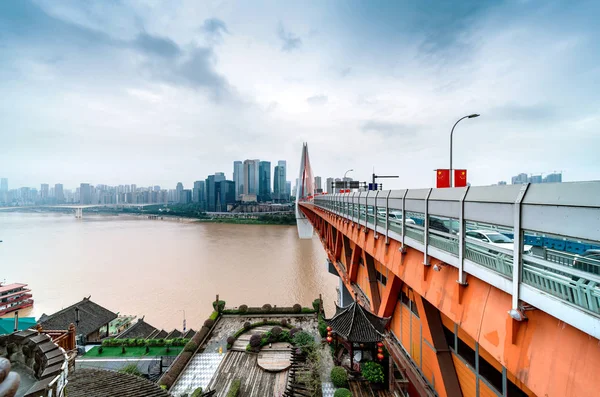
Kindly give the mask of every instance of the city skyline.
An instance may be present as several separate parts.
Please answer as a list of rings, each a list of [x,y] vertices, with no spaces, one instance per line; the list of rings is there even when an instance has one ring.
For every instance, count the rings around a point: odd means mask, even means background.
[[[95,7],[77,1],[64,8],[58,1],[0,1],[1,89],[11,100],[2,109],[3,128],[0,132],[0,173],[13,181],[14,186],[35,186],[55,180],[72,187],[83,181],[171,185],[181,179],[191,185],[200,169],[206,174],[218,170],[230,172],[231,160],[251,153],[254,158],[286,158],[290,177],[297,175],[302,141],[310,145],[314,171],[324,176],[341,175],[351,167],[353,179],[368,180],[372,171],[401,175],[385,184],[396,189],[431,186],[432,169],[447,168],[449,132],[456,119],[476,111],[481,117],[460,123],[454,133],[454,166],[468,169],[472,185],[488,185],[524,170],[564,170],[565,180],[600,180],[596,148],[600,145],[597,89],[588,82],[600,80],[598,28],[592,16],[600,12],[600,3],[558,1],[542,7],[536,2],[463,2],[455,4],[358,3],[344,6],[338,2],[311,7],[255,2],[232,7],[190,4],[155,4],[151,10],[136,3],[100,3]]]

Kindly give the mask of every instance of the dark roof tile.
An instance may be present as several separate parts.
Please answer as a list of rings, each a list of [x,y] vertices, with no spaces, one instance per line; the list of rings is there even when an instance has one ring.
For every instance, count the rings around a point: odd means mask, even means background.
[[[372,342],[378,342],[384,339],[385,326],[390,318],[381,318],[371,313],[356,302],[354,302],[346,307],[336,307],[336,314],[330,319],[326,320],[327,324],[332,327],[333,331],[347,340],[351,342],[367,343]]]
[[[133,396],[156,397],[167,397],[172,396],[165,390],[161,389],[158,385],[138,376],[116,372],[96,369],[85,369],[78,369],[69,374],[67,389],[69,397],[116,397]]]
[[[142,319],[139,319],[137,322],[125,330],[117,336],[118,339],[133,338],[140,338],[144,339],[146,338],[155,331],[157,331],[157,329],[151,325],[147,323]]]
[[[77,334],[82,334],[86,336],[104,326],[117,317],[117,314],[93,302],[88,298],[84,298],[83,300],[60,311],[45,317],[40,323],[43,329],[50,330],[67,330],[71,323],[76,324],[76,309],[79,309],[79,324],[77,324]]]

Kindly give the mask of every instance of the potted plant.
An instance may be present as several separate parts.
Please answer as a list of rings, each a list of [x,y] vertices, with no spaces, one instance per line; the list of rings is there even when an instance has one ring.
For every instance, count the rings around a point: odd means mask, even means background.
[[[384,385],[385,378],[382,365],[375,362],[365,362],[361,367],[361,372],[363,377],[370,383],[373,390],[383,390],[385,387],[385,383]]]

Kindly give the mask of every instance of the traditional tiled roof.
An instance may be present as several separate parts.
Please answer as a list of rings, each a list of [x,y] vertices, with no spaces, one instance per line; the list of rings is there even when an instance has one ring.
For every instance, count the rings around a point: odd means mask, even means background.
[[[155,327],[145,322],[143,318],[141,318],[134,324],[125,330],[117,336],[118,339],[131,338],[140,338],[144,339],[153,333],[158,331]]]
[[[165,338],[169,334],[164,330],[162,330],[152,338],[156,339]]]
[[[332,327],[333,331],[350,342],[365,343],[374,342],[378,342],[384,339],[385,326],[390,318],[381,318],[375,315],[364,308],[359,304],[354,302],[345,308],[336,305],[336,314],[330,319],[326,320],[327,324]]]
[[[77,334],[82,334],[86,336],[104,326],[117,317],[117,314],[91,301],[88,297],[77,303],[49,316],[43,315],[40,319],[40,323],[43,329],[52,330],[66,330],[71,323],[76,324],[76,330]],[[76,309],[79,309],[79,324],[76,323],[77,316]]]
[[[183,333],[183,337],[186,338],[190,339],[195,335],[196,331],[192,329],[189,329],[184,335]]]
[[[182,335],[181,331],[175,329],[169,333],[165,338],[168,339],[172,339],[182,337]]]
[[[166,391],[162,389],[156,384],[138,376],[111,371],[96,369],[79,368],[69,374],[67,389],[68,397],[122,397],[126,396],[161,397],[168,397],[172,395]]]

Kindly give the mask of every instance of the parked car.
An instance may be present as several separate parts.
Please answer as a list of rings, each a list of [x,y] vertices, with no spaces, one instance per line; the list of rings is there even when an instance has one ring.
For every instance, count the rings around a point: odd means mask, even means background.
[[[587,272],[598,275],[600,275],[600,249],[590,249],[579,255],[575,255],[573,262],[573,267],[579,270]]]
[[[430,229],[456,235],[459,233],[459,221],[452,219],[442,219],[430,217],[429,222],[429,227]]]
[[[472,239],[481,241],[487,243],[491,245],[510,250],[512,251],[514,248],[514,240],[510,238],[503,234],[493,230],[485,230],[482,229],[478,230],[471,230],[466,232],[467,239]],[[532,245],[524,245],[523,250],[523,254],[532,254]]]
[[[390,211],[388,215],[388,218],[397,222],[401,223],[402,221],[402,212],[400,211]],[[416,223],[413,219],[407,218],[405,223],[408,225],[415,225]],[[386,210],[378,210],[378,215],[385,217]]]

